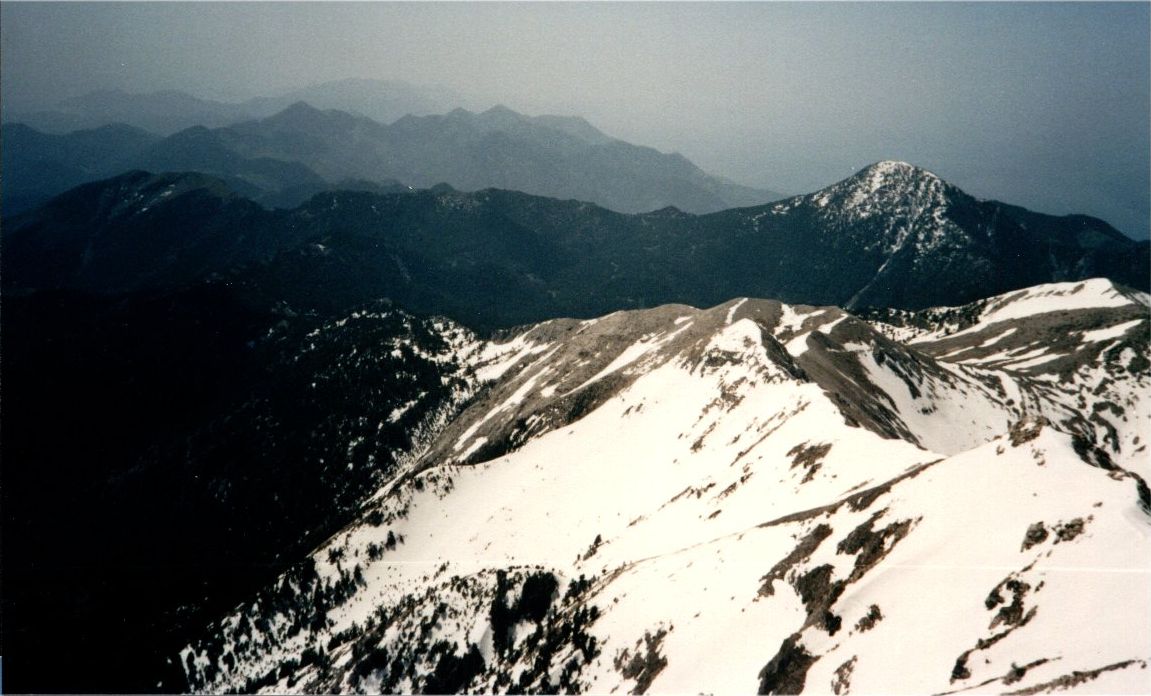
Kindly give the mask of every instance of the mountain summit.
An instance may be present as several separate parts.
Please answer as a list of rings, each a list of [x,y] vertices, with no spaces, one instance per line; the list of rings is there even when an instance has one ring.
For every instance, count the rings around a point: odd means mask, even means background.
[[[904,162],[882,161],[820,191],[778,202],[749,220],[756,231],[775,235],[798,226],[810,229],[817,239],[805,241],[852,257],[850,269],[856,289],[849,295],[823,299],[850,307],[922,307],[940,304],[959,304],[993,292],[1040,283],[1105,275],[1140,288],[1147,288],[1148,242],[1135,242],[1101,220],[1084,216],[1050,216],[994,201],[979,200],[926,170]]]
[[[833,187],[831,191],[849,194],[850,200],[843,203],[860,208],[861,215],[867,215],[871,210],[889,208],[893,205],[903,205],[919,209],[934,208],[946,204],[946,194],[950,191],[959,191],[931,172],[908,163],[899,161],[882,161],[869,166],[850,178]]]

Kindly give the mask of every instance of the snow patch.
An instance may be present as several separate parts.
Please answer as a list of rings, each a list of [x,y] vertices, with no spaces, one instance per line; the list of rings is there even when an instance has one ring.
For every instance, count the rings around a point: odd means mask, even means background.
[[[1099,342],[1108,341],[1122,337],[1131,329],[1143,323],[1145,319],[1136,319],[1112,327],[1084,332],[1081,340],[1085,342]]]
[[[981,323],[986,324],[1028,317],[1044,313],[1082,309],[1122,307],[1132,304],[1130,298],[1119,292],[1108,279],[1092,279],[1076,283],[1061,283],[1041,285],[1008,295],[988,305],[981,318]]]

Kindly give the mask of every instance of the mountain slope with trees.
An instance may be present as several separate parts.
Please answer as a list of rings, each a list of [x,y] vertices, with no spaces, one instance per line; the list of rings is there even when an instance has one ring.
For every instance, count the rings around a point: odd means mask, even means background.
[[[293,210],[266,211],[203,175],[128,175],[81,187],[6,224],[4,289],[70,288],[107,292],[176,285],[206,273],[224,274],[257,295],[272,288],[300,308],[335,310],[385,296],[418,313],[445,314],[478,329],[505,327],[560,316],[583,317],[674,302],[706,307],[734,296],[767,296],[790,302],[913,309],[962,304],[996,293],[1043,283],[1102,276],[1145,291],[1149,284],[1149,242],[1134,242],[1098,219],[1081,216],[1055,217],[969,196],[925,171],[900,163],[880,163],[821,191],[762,206],[694,216],[672,208],[628,216],[582,202],[556,200],[496,189],[465,194],[446,187],[391,193],[337,191],[320,194]]]

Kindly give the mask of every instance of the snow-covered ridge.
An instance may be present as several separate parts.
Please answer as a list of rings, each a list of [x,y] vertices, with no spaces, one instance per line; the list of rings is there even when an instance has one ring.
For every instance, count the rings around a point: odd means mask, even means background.
[[[1151,387],[1151,368],[1147,360],[1151,323],[1147,294],[1120,287],[1102,278],[1080,282],[1048,284],[990,298],[965,307],[922,310],[893,317],[906,324],[897,328],[881,324],[878,328],[890,337],[901,332],[910,346],[954,369],[998,380],[1011,395],[1020,386],[1024,391],[1009,398],[1062,424],[1065,429],[1082,433],[1104,444],[1114,460],[1146,477],[1151,476],[1151,463],[1146,453],[1148,405],[1147,395]],[[1042,395],[1033,402],[1026,392]]]
[[[978,333],[996,323],[1019,319],[1033,319],[1048,313],[1099,309],[1144,308],[1151,315],[1151,296],[1144,292],[1120,286],[1103,277],[1078,281],[1043,284],[995,296],[963,306],[944,306],[915,311],[903,310],[888,310],[890,317],[869,321],[889,338],[902,342],[920,344],[961,335]]]
[[[1151,306],[1151,297],[1139,291],[1123,292],[1109,280],[1098,278],[1074,283],[1059,283],[1036,286],[998,298],[988,304],[980,318],[981,323],[987,324],[1056,311],[1069,311],[1079,309],[1121,307],[1137,303],[1145,307]]]
[[[924,325],[908,342],[945,360],[1020,370],[1041,368],[1040,372],[1059,372],[1055,368],[1076,367],[1064,359],[1078,354],[1077,363],[1094,362],[1094,351],[1146,337],[1151,319],[1150,298],[1146,293],[1121,288],[1105,278],[1070,283],[1046,284],[991,298],[965,308],[938,308],[918,313]],[[931,317],[944,317],[943,321],[932,322]],[[1060,332],[1043,327],[1062,327]],[[1019,331],[1026,324],[1031,330]]]
[[[1090,348],[1060,382],[966,361],[957,346],[927,340],[913,347],[892,340],[843,310],[741,298],[707,310],[675,305],[582,321],[547,321],[499,343],[470,349],[470,361],[488,386],[421,457],[364,511],[363,517],[315,551],[311,560],[235,612],[179,656],[196,689],[290,691],[479,691],[933,693],[978,690],[1042,692],[1076,688],[1138,693],[1150,688],[1151,600],[1144,590],[1151,571],[1150,494],[1135,468],[1151,430],[1146,400],[1148,345],[1125,305],[1041,313],[1035,321],[996,321],[994,335],[969,334],[984,351],[1035,340],[1040,330],[1084,337]],[[1002,297],[968,310],[975,315]]]

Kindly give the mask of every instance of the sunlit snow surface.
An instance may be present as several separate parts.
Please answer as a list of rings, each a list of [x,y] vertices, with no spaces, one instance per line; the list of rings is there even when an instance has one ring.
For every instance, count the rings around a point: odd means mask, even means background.
[[[465,348],[487,389],[401,478],[388,484],[362,518],[314,551],[317,584],[349,588],[335,601],[323,601],[290,576],[224,621],[180,656],[198,690],[261,689],[272,692],[419,691],[464,672],[468,691],[673,692],[945,693],[1080,690],[1107,693],[1151,693],[1151,522],[1138,497],[1149,429],[1146,302],[1102,281],[1038,288],[986,302],[976,323],[962,330],[919,332],[914,351],[839,310],[739,299],[704,312],[680,306],[612,315],[591,322],[549,321],[505,342]],[[496,607],[525,604],[531,575],[557,581],[545,616],[500,624]],[[1076,339],[1064,345],[1040,338],[1053,329]]]

